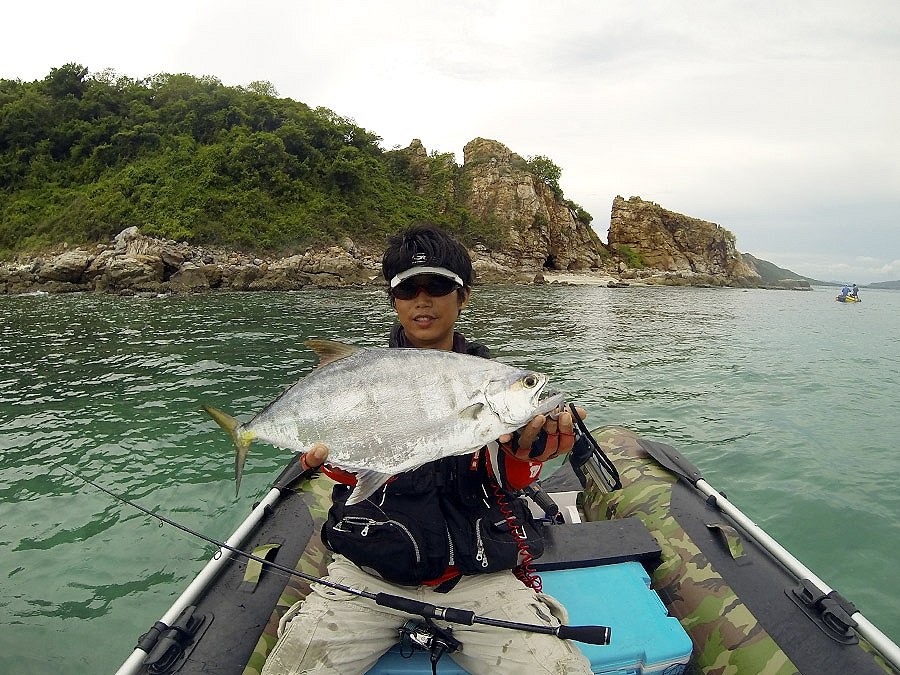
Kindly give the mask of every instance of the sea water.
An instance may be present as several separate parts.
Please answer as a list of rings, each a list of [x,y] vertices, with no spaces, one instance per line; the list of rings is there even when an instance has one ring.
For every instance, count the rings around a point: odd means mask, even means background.
[[[231,441],[199,408],[210,403],[245,419],[314,367],[314,356],[302,343],[312,337],[384,346],[393,315],[382,289],[127,298],[96,295],[0,297],[0,673],[92,675],[114,671],[214,551],[209,546],[121,504],[62,471],[63,465],[209,536],[225,539],[244,518],[285,462],[284,452],[259,443],[250,452],[240,496],[235,499]],[[590,426],[617,424],[676,447],[702,469],[707,480],[896,641],[900,638],[900,588],[894,572],[900,552],[900,406],[900,292],[863,290],[861,304],[835,303],[831,288],[802,292],[749,290],[545,285],[477,288],[459,326],[471,338],[487,343],[501,361],[542,370],[588,412]]]

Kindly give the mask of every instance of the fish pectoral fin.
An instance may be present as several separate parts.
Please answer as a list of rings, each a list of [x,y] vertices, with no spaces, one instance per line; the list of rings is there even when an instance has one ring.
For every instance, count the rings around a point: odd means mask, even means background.
[[[365,500],[373,494],[392,477],[392,474],[387,474],[371,470],[361,470],[356,473],[356,485],[346,502],[346,506],[351,506]]]
[[[478,402],[470,405],[463,409],[459,413],[459,417],[466,420],[475,421],[481,413],[485,406],[483,403]]]
[[[355,346],[342,343],[336,341],[312,339],[305,342],[305,345],[315,352],[319,357],[319,362],[317,367],[321,367],[338,360],[348,357],[357,352],[360,348]]]

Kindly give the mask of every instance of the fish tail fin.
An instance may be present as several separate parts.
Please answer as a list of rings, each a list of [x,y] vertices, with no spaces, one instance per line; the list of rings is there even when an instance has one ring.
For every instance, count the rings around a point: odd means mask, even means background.
[[[255,437],[253,433],[244,429],[243,425],[234,418],[215,407],[204,405],[203,409],[231,436],[235,449],[235,494],[238,495],[245,462],[249,447]]]

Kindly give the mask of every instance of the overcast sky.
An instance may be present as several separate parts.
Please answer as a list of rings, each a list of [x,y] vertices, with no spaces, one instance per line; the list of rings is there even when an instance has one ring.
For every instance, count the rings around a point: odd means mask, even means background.
[[[738,249],[813,278],[861,283],[900,279],[900,2],[894,0],[689,1],[452,1],[440,3],[363,0],[256,2],[225,0],[132,2],[91,0],[69,3],[34,0],[4,5],[0,77],[28,81],[44,78],[52,68],[75,61],[95,73],[107,67],[136,79],[163,72],[215,76],[228,85],[246,85],[255,80],[271,81],[281,96],[330,109],[382,137],[385,150],[420,138],[428,151],[453,152],[461,163],[464,144],[478,136],[498,140],[521,156],[545,155],[561,167],[564,194],[594,215],[593,226],[606,242],[612,198],[636,195],[676,212],[717,223],[736,234]]]

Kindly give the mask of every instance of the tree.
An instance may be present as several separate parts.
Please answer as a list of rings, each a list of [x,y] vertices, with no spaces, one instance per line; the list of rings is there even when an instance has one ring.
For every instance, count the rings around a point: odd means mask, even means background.
[[[78,99],[82,97],[85,85],[84,81],[88,73],[88,69],[78,64],[70,63],[58,68],[53,68],[50,73],[44,80],[47,92],[54,98],[61,99],[71,95]]]
[[[473,218],[459,202],[458,172],[452,154],[432,154],[421,177],[411,175],[408,159],[380,148],[380,137],[326,108],[315,109],[298,101],[279,97],[270,82],[256,81],[245,87],[226,87],[216,77],[181,74],[159,74],[135,80],[105,69],[89,76],[87,68],[71,63],[54,69],[44,78],[31,82],[0,80],[0,255],[67,242],[75,245],[107,239],[127,225],[139,222],[148,234],[203,243],[288,249],[349,234],[356,239],[378,241],[401,223],[433,218],[469,242],[497,242],[502,233],[492,224]],[[545,181],[558,179],[559,169],[547,159],[539,165]]]
[[[274,98],[278,96],[277,90],[271,82],[264,80],[255,80],[247,85],[246,90],[261,96],[273,97]]]
[[[562,197],[562,190],[559,184],[559,180],[561,176],[561,169],[550,158],[541,155],[533,156],[527,158],[528,169],[534,174],[545,184],[550,188],[557,197]]]

